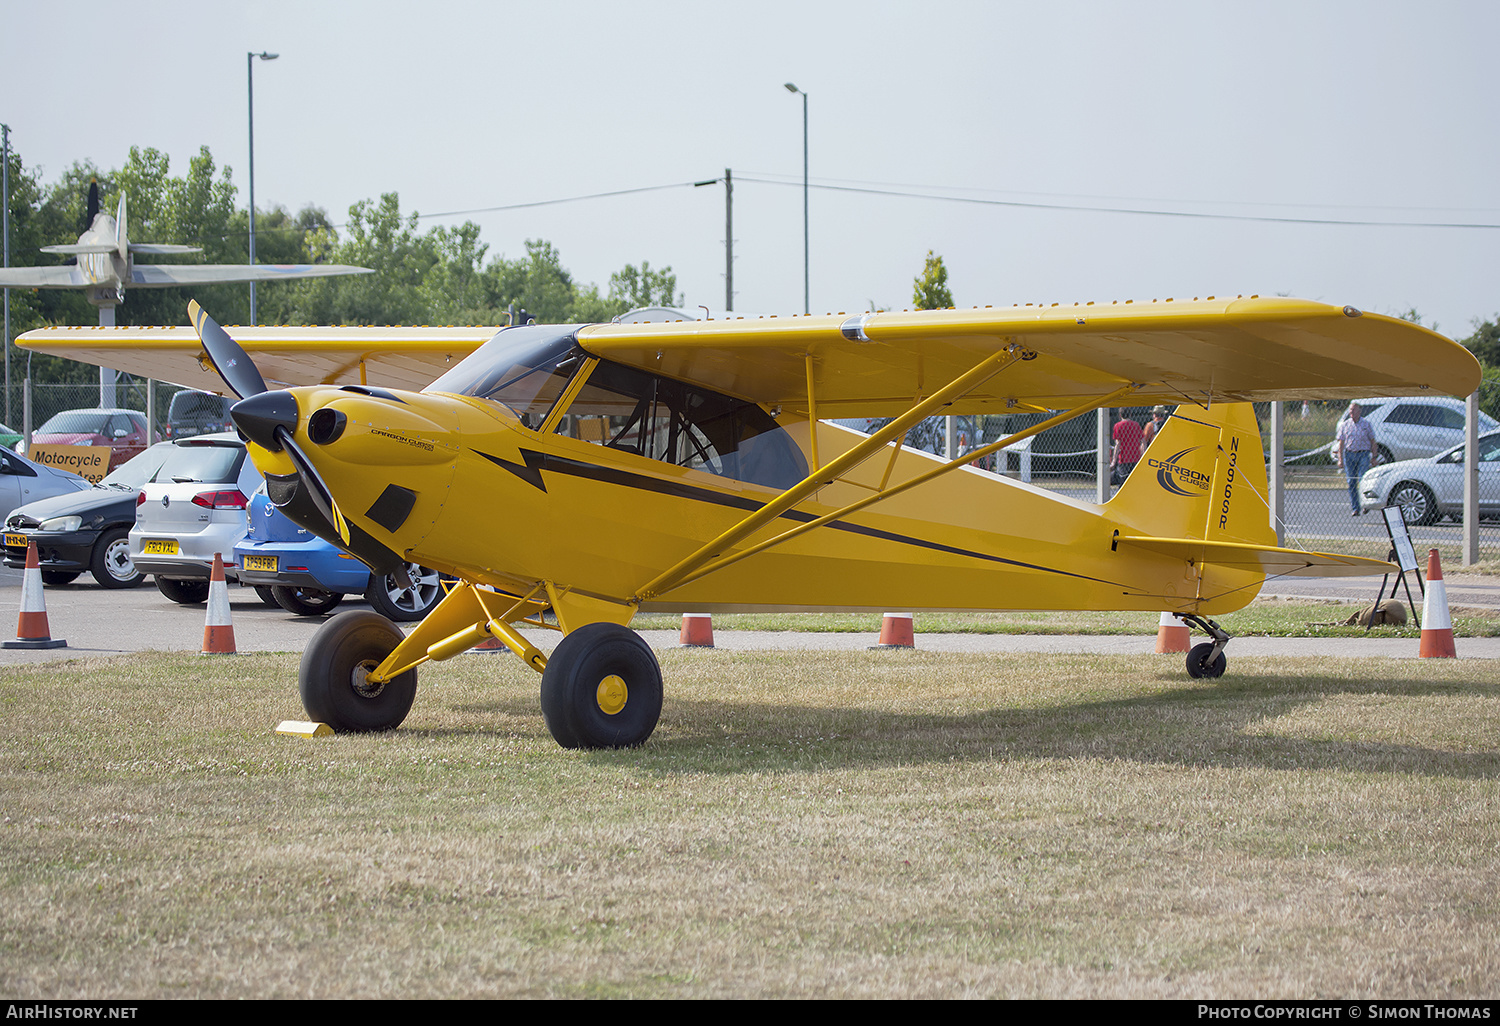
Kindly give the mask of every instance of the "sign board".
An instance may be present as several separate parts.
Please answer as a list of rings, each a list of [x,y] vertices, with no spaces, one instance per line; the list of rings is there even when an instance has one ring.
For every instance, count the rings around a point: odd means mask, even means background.
[[[75,473],[96,485],[109,472],[112,449],[108,446],[37,445],[28,448],[26,456],[34,462],[56,469]]]
[[[1392,505],[1381,508],[1396,557],[1396,562],[1401,572],[1410,572],[1418,569],[1417,558],[1406,521],[1403,516],[1401,506]]]

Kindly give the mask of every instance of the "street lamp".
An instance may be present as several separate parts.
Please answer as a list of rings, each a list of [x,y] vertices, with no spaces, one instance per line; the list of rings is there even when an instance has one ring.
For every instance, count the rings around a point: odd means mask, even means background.
[[[804,314],[810,314],[810,281],[809,258],[808,196],[808,94],[801,90],[791,82],[787,82],[784,87],[793,94],[801,94],[803,101],[804,152]]]
[[[249,211],[248,264],[255,265],[255,221],[254,174],[253,85],[253,68],[255,60],[270,61],[278,58],[279,54],[264,52],[259,53],[247,52],[247,77],[249,140]],[[252,280],[250,284],[250,322],[253,326],[256,322],[256,293],[255,284]]]

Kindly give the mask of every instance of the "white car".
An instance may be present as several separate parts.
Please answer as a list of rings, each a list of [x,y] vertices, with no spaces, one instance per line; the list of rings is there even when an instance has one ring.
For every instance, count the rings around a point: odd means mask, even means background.
[[[1374,427],[1379,457],[1377,465],[1438,455],[1463,442],[1466,412],[1465,401],[1441,396],[1358,399],[1362,417]],[[1500,423],[1484,413],[1479,412],[1479,434],[1500,430]],[[1341,428],[1348,411],[1338,421]]]
[[[220,553],[226,565],[226,576],[234,580],[233,549],[246,535],[248,498],[260,486],[262,477],[246,455],[245,444],[233,433],[219,433],[178,440],[160,469],[143,487],[136,508],[136,524],[129,534],[129,555],[137,570],[153,574],[160,592],[179,604],[206,600],[214,555]]]
[[[1362,509],[1369,510],[1389,505],[1399,505],[1407,524],[1425,525],[1434,523],[1446,514],[1456,521],[1462,518],[1463,494],[1464,446],[1459,445],[1438,456],[1377,466],[1362,476],[1359,485]],[[1500,515],[1500,430],[1479,437],[1478,489],[1480,517]]]

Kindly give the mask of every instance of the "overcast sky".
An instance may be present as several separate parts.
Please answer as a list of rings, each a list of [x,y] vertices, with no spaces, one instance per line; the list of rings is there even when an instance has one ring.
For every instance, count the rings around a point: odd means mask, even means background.
[[[548,238],[577,279],[601,285],[626,262],[673,266],[688,303],[724,307],[724,188],[682,185],[734,170],[736,311],[800,313],[803,299],[802,99],[782,87],[789,80],[810,94],[811,302],[814,313],[906,306],[928,249],[943,255],[958,305],[1283,293],[1390,314],[1413,307],[1453,337],[1500,310],[1496,270],[1500,228],[1312,224],[1109,212],[1102,207],[1255,218],[1500,225],[1500,96],[1491,55],[1500,33],[1500,4],[1485,2],[1106,3],[910,2],[398,2],[394,0],[209,3],[0,0],[0,114],[20,155],[49,181],[76,160],[117,168],[133,144],[165,150],[178,174],[201,145],[233,170],[243,204],[247,185],[246,51],[271,50],[280,59],[254,66],[257,206],[319,204],[340,222],[352,202],[398,191],[403,209],[430,215],[669,185],[655,192],[424,220],[425,224],[475,220],[492,255],[520,256],[527,238]],[[855,191],[859,188],[987,201],[962,202]]]

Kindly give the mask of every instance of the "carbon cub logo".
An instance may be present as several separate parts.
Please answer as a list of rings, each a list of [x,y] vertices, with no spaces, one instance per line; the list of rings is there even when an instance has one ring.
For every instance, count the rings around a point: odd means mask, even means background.
[[[1182,459],[1204,446],[1195,446],[1180,451],[1163,460],[1151,459],[1147,461],[1149,467],[1156,472],[1158,483],[1163,489],[1172,494],[1189,497],[1201,497],[1209,492],[1212,482],[1210,474],[1179,465]]]

